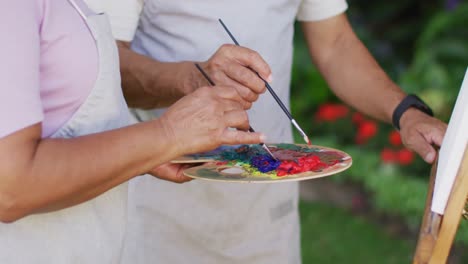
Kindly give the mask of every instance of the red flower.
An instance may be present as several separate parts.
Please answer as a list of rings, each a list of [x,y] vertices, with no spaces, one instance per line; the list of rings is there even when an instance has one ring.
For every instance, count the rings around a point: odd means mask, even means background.
[[[355,125],[359,125],[360,124],[365,120],[364,116],[360,113],[359,112],[355,112],[352,116],[352,121]]]
[[[377,133],[378,128],[376,122],[368,120],[365,120],[359,125],[358,130],[356,137],[356,143],[360,144],[364,143],[369,139],[376,135]]]
[[[350,110],[347,106],[340,104],[334,104],[328,103],[320,106],[319,107],[315,117],[318,121],[322,121],[331,122],[336,121],[336,120],[347,116]]]
[[[397,159],[397,153],[391,149],[385,148],[381,151],[380,155],[381,159],[384,163],[392,163],[396,161]]]
[[[408,165],[412,163],[414,159],[414,153],[411,151],[407,149],[401,149],[397,154],[398,162],[402,165]]]
[[[396,146],[401,146],[402,144],[402,142],[400,134],[398,131],[392,131],[389,135],[389,141],[391,145]]]

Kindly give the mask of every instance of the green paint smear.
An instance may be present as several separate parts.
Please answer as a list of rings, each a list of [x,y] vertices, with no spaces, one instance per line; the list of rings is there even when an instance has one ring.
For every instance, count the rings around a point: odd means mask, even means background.
[[[224,161],[232,161],[237,160],[245,163],[249,163],[252,158],[256,156],[266,154],[265,150],[259,145],[243,145],[235,149],[226,150],[220,153],[220,159]],[[312,148],[299,146],[292,144],[288,144],[284,143],[282,144],[276,144],[270,145],[279,149],[290,150],[304,153],[308,153],[321,152],[320,148]]]
[[[300,146],[292,144],[283,143],[281,144],[275,144],[276,147],[281,149],[290,150],[296,151],[304,153],[308,153],[319,152],[320,150],[320,148],[312,148]]]
[[[257,168],[253,167],[249,164],[243,163],[238,163],[237,165],[242,167],[247,173],[249,175],[256,177],[263,177],[271,179],[277,179],[281,178],[276,175],[275,171],[273,171],[266,173],[260,172]]]
[[[251,159],[252,158],[259,155],[264,154],[263,149],[258,145],[243,145],[233,150],[223,151],[220,155],[222,160],[227,161],[234,161],[234,160],[242,162],[249,163]]]

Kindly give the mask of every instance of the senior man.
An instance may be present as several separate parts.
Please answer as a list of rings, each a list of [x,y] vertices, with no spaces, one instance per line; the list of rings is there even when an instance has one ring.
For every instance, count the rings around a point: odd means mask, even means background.
[[[110,15],[114,36],[118,39],[124,94],[129,105],[140,110],[134,111],[136,119],[143,120],[157,117],[157,108],[164,107],[207,82],[192,64],[197,60],[216,83],[239,87],[246,86],[255,91],[264,90],[264,84],[246,65],[271,82],[281,100],[289,107],[289,88],[292,59],[294,24],[296,19],[301,21],[312,59],[336,95],[355,108],[377,119],[390,122],[394,111],[405,97],[405,93],[389,79],[354,33],[345,14],[347,6],[346,0],[240,0],[236,1],[130,0],[87,0],[91,6]],[[195,181],[179,185],[145,176],[132,182],[129,202],[132,209],[124,261],[130,263],[256,263],[281,263],[300,264],[298,205],[298,185],[294,183],[255,185]],[[400,108],[401,112],[397,117],[404,143],[418,153],[429,163],[436,157],[432,144],[440,145],[446,125],[416,108]],[[255,129],[266,134],[269,142],[292,142],[292,134],[289,120],[268,93],[261,96],[249,113],[250,122]],[[241,44],[248,48],[225,45],[231,41],[217,21],[221,17],[234,33]],[[171,170],[161,170],[161,176],[171,177]],[[244,97],[253,97],[254,93],[243,93]],[[418,105],[414,102],[409,102],[411,106]]]

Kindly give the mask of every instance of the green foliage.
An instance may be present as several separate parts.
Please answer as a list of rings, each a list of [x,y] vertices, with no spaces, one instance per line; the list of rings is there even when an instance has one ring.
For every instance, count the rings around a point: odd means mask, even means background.
[[[300,204],[301,224],[301,246],[303,261],[304,264],[313,263],[325,264],[326,263],[368,263],[391,264],[409,263],[412,258],[412,254],[414,246],[409,241],[403,241],[391,236],[376,225],[358,217],[353,216],[348,212],[339,208],[334,208],[327,205],[308,203],[303,202]]]
[[[351,8],[348,14],[357,33],[382,66],[389,74],[406,92],[418,94],[432,107],[437,117],[448,122],[468,62],[468,28],[465,23],[468,12],[468,4],[460,4],[456,10],[450,12],[441,9],[440,1],[401,1],[385,2],[379,1],[369,2],[364,0],[351,2]],[[333,102],[339,102],[317,70],[310,62],[307,49],[298,29],[296,35],[291,97],[292,112],[296,119],[311,137],[313,144],[333,147],[349,153],[353,158],[353,166],[339,177],[331,177],[338,181],[350,180],[361,183],[373,196],[373,204],[377,210],[403,216],[412,228],[417,228],[422,216],[430,167],[419,158],[409,166],[382,163],[379,152],[385,147],[389,147],[388,134],[392,127],[384,124],[379,124],[379,133],[366,144],[357,146],[354,141],[356,130],[349,118],[330,123],[318,122],[314,119],[314,115],[321,104]],[[468,243],[468,223],[461,223],[458,240]],[[301,138],[296,135],[296,142],[302,142]]]
[[[337,141],[329,137],[316,138],[316,141],[323,145],[341,149],[353,157],[353,166],[345,172],[330,178],[339,182],[350,181],[350,180],[362,183],[366,190],[371,191],[373,198],[372,203],[376,210],[390,214],[403,216],[409,226],[413,229],[417,229],[420,223],[423,214],[429,178],[429,174],[424,174],[425,178],[411,174],[401,169],[398,165],[392,164],[383,164],[376,153],[365,151],[360,147],[355,145],[342,145],[337,143]],[[461,223],[458,235],[458,241],[468,242],[468,224],[466,221]]]
[[[430,20],[427,26],[418,39],[416,48],[412,62],[407,71],[401,75],[399,79],[402,87],[408,92],[420,94],[423,99],[431,106],[438,117],[444,120],[448,120],[468,64],[468,43],[467,45],[468,31],[466,24],[468,9],[468,4],[464,4],[459,6],[455,11],[451,12],[444,11],[437,14],[434,18]]]

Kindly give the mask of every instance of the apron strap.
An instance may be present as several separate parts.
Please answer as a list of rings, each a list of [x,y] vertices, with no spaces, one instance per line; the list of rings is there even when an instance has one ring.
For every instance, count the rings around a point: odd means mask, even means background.
[[[73,7],[75,8],[82,18],[86,21],[87,19],[87,17],[82,10],[76,3],[74,0],[68,0]]]

